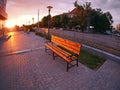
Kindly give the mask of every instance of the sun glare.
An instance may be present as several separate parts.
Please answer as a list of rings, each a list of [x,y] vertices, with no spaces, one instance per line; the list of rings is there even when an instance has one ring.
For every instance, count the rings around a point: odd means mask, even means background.
[[[15,25],[15,23],[11,21],[7,20],[6,23],[6,27],[11,28],[13,28]]]
[[[34,16],[34,23],[38,21],[37,17],[35,16],[37,15],[20,15],[22,16],[17,17],[19,18],[6,20],[6,25],[5,26],[9,28],[13,28],[15,25],[22,26],[23,24],[28,25],[33,23],[32,17],[33,18]],[[39,18],[39,21],[42,17],[42,14]]]

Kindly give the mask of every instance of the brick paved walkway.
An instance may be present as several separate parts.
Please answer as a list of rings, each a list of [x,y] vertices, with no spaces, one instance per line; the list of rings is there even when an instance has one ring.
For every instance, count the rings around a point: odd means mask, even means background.
[[[23,32],[15,32],[10,39],[3,42],[0,41],[0,53],[10,52],[19,51],[27,49],[33,49],[32,51],[28,51],[24,53],[18,53],[13,55],[5,56],[1,56],[0,59],[0,90],[120,90],[120,64],[111,60],[107,60],[97,71],[94,71],[86,67],[80,63],[79,62],[79,67],[75,67],[69,70],[69,72],[66,72],[66,64],[62,59],[61,61],[59,57],[54,60],[52,59],[51,52],[45,53],[43,45],[44,45],[44,39],[36,36],[33,33],[27,34]],[[41,47],[41,48],[34,50],[34,48],[39,48],[37,47]]]

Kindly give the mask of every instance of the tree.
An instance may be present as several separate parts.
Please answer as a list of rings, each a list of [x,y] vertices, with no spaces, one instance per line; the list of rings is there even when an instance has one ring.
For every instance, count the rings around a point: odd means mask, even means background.
[[[94,32],[98,32],[103,33],[107,30],[112,30],[112,25],[113,21],[112,14],[111,16],[110,12],[108,12],[104,13],[100,8],[94,9],[92,9],[91,4],[90,2],[86,2],[85,4],[81,5],[80,6],[76,0],[74,4],[75,8],[75,10],[74,8],[71,12],[62,14],[61,15],[57,15],[53,17],[52,18],[51,20],[50,18],[51,23],[50,23],[51,25],[49,26],[56,27],[66,27],[64,28],[68,27],[71,28],[77,26],[75,25],[79,25],[83,33],[87,28],[88,32],[91,25],[92,26],[94,27]],[[41,24],[43,27],[47,27],[48,25],[48,17],[50,16],[45,16],[47,17],[43,17]],[[70,18],[69,16],[70,14]],[[71,16],[72,14],[72,18]],[[49,17],[51,18],[51,16]]]
[[[95,30],[94,31],[94,32],[98,32],[103,33],[107,30],[111,30],[112,28],[113,19],[111,14],[110,13],[110,12],[103,13],[101,9],[92,9],[91,7],[91,3],[89,2],[84,3],[86,4],[80,5],[78,4],[76,0],[74,4],[74,5],[76,8],[76,12],[72,20],[75,20],[70,22],[74,22],[79,23],[79,24],[81,27],[83,33],[86,28],[87,30],[87,27],[90,28],[90,26],[93,26]]]
[[[113,18],[110,12],[106,12],[105,14],[108,20],[110,29],[111,31],[113,28],[113,26],[112,25],[114,21],[113,22]]]
[[[57,16],[52,17],[52,21],[51,22],[53,27],[61,27],[60,19],[60,15],[55,15]]]
[[[91,8],[91,3],[89,2],[84,3],[86,4],[80,5],[78,4],[76,0],[74,4],[74,5],[76,8],[76,15],[74,15],[74,19],[78,21],[76,22],[79,22],[80,27],[81,25],[82,33],[84,31],[89,23],[88,24],[89,20],[89,15]]]
[[[65,12],[64,14],[60,15],[60,20],[61,26],[65,28],[68,27],[69,19],[67,15],[66,14]]]
[[[111,30],[111,26],[113,22],[111,14],[109,13],[107,17],[106,13],[103,13],[101,9],[92,9],[91,14],[90,12],[91,16],[90,14],[91,18],[91,25],[94,26],[94,32],[98,32],[103,33],[107,30]],[[110,19],[109,21],[108,17],[109,15]]]
[[[45,16],[42,18],[41,25],[43,27],[48,27],[48,17],[50,16]]]

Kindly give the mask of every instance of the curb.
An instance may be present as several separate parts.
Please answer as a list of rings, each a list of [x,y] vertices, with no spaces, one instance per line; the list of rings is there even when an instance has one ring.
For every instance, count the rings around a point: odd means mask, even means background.
[[[83,48],[84,49],[91,52],[96,55],[98,55],[107,59],[112,60],[116,62],[120,63],[120,57],[107,52],[103,51],[99,49],[93,48],[95,47],[88,46],[84,44],[82,44]]]

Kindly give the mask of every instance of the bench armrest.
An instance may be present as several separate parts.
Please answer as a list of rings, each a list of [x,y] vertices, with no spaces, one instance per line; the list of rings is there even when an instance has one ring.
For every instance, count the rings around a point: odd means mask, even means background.
[[[65,58],[70,58],[74,55],[70,55]]]
[[[67,58],[71,58],[72,56],[76,56],[76,54],[72,54],[68,56],[67,57]]]

